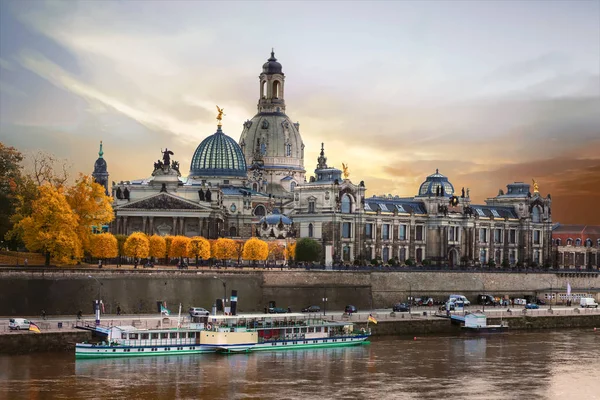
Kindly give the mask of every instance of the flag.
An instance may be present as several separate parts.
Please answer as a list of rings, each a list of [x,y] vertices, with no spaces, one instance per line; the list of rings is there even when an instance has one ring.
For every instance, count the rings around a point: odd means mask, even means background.
[[[168,315],[166,316],[170,315],[170,311],[163,305],[161,304],[160,310],[161,308],[161,314]]]
[[[378,323],[376,319],[370,314],[369,313],[368,321],[373,323],[376,324]]]
[[[30,321],[29,330],[34,332],[37,333],[41,333],[41,331],[37,325],[35,323],[31,322]]]
[[[571,286],[569,282],[567,282],[567,296],[570,296],[571,294]]]

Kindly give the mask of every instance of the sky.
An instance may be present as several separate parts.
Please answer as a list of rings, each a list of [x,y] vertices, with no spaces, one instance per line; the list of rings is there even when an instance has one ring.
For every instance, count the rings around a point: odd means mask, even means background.
[[[311,176],[323,141],[329,165],[349,164],[350,180],[365,182],[369,196],[384,194],[414,196],[423,180],[438,168],[458,191],[469,187],[472,201],[482,203],[512,182],[537,180],[542,195],[552,194],[554,222],[600,224],[600,0],[580,1],[331,1],[280,2],[224,1],[23,1],[1,0],[0,5],[0,140],[28,154],[43,149],[69,161],[73,175],[92,172],[101,139],[112,182],[149,177],[162,148],[168,147],[186,171],[198,143],[216,131],[215,104],[226,109],[222,130],[238,141],[245,121],[255,116],[259,90],[258,75],[272,48],[284,68],[287,115],[298,122],[305,147],[305,168]]]

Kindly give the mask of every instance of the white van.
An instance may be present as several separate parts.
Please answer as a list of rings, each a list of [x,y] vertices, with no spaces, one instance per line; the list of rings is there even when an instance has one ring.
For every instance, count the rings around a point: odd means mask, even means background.
[[[585,308],[598,308],[598,303],[592,298],[581,298],[580,301],[580,307]]]
[[[451,294],[449,297],[449,301],[452,302],[460,301],[462,302],[464,306],[470,306],[471,303],[470,302],[465,296],[461,295]]]
[[[23,329],[24,330],[28,330],[30,326],[30,321],[26,319],[20,318],[11,318],[9,321],[9,329],[14,330],[19,330]]]

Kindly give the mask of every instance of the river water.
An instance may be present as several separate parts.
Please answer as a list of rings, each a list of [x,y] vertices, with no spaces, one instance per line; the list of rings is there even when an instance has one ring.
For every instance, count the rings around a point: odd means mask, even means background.
[[[73,353],[50,353],[16,356],[0,356],[0,399],[89,399],[100,398],[125,399],[393,399],[600,399],[600,331],[580,330],[513,332],[482,337],[448,336],[428,336],[415,338],[393,337],[374,338],[369,345],[341,348],[299,350],[232,355],[211,354],[190,356],[149,357],[102,360],[75,360]]]

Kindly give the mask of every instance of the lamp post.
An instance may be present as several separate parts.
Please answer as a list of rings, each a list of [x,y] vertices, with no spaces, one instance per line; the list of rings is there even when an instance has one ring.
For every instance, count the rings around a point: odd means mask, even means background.
[[[324,295],[322,299],[323,303],[323,314],[325,317],[326,313],[326,306],[328,299],[326,293],[326,288],[324,288]]]
[[[550,285],[550,289],[549,310],[552,311],[552,301],[554,296],[553,295],[553,281],[552,277],[549,281]]]
[[[95,280],[98,284],[98,292],[97,299],[95,303],[95,319],[96,325],[100,325],[100,312],[101,292],[101,288],[103,284],[96,278],[95,277],[91,275],[87,275],[87,277]]]
[[[223,285],[224,289],[223,306],[223,311],[225,314],[225,307],[227,299],[226,298],[227,289],[227,285],[225,281],[221,279],[216,276],[215,276],[212,278],[219,280]]]

